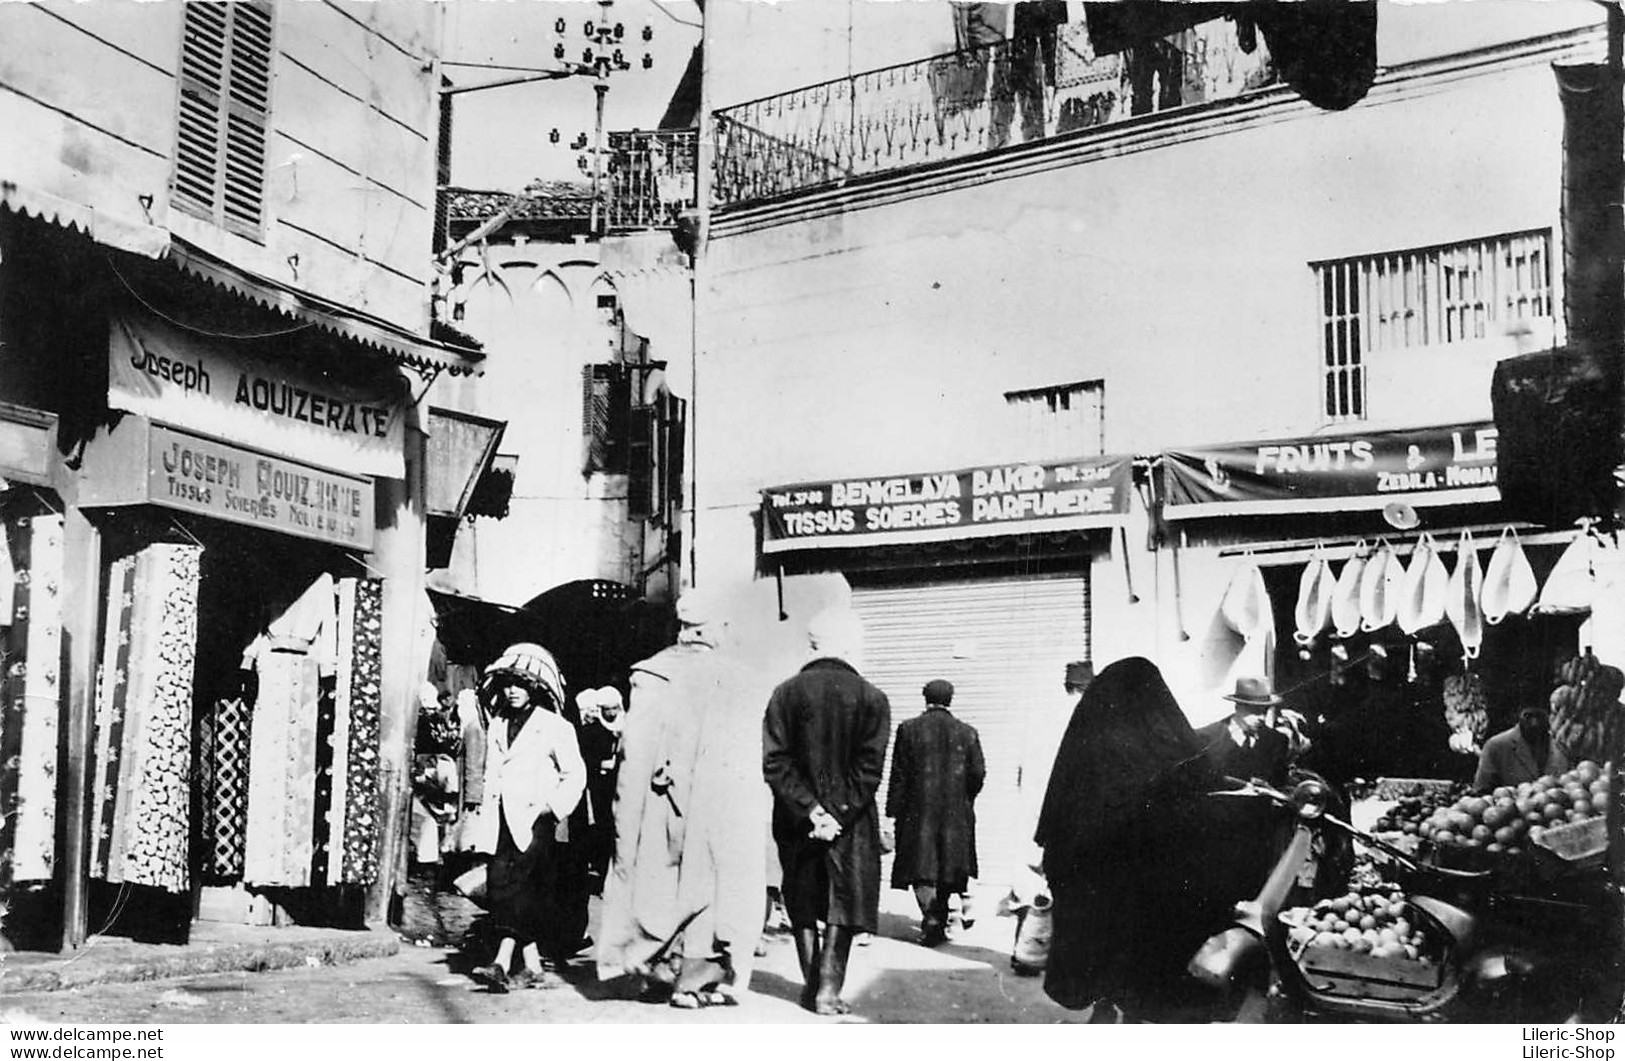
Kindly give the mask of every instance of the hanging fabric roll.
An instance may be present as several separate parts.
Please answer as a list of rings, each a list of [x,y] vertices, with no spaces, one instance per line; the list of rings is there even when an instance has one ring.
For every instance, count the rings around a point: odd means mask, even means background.
[[[209,776],[205,790],[208,842],[207,864],[213,877],[223,880],[234,880],[242,876],[247,819],[247,792],[250,728],[250,709],[241,695],[220,699],[215,703],[209,725],[210,747],[200,756],[208,764]]]
[[[0,626],[10,626],[13,621],[18,572],[14,563],[9,533],[0,533]]]
[[[382,615],[382,582],[377,579],[359,579],[356,589],[355,624],[352,647],[347,793],[342,880],[346,883],[365,884],[376,879],[378,870],[379,796]]]
[[[322,875],[329,884],[343,881],[344,845],[347,800],[349,796],[349,752],[352,693],[354,681],[354,637],[357,579],[345,578],[336,582],[336,652],[333,691],[333,730],[331,741],[330,781],[332,786],[325,823],[317,823],[322,835],[319,845],[318,864],[325,863]]]
[[[1449,581],[1446,602],[1446,613],[1459,634],[1466,660],[1478,658],[1483,636],[1483,621],[1481,607],[1482,572],[1473,540],[1469,531],[1463,530],[1458,548],[1457,565]]]
[[[1396,621],[1404,569],[1391,543],[1383,539],[1362,573],[1360,587],[1361,628],[1367,632],[1373,632],[1391,625]]]
[[[1449,574],[1440,557],[1438,547],[1432,536],[1424,532],[1418,542],[1405,573],[1401,591],[1398,621],[1402,632],[1413,636],[1422,630],[1444,621],[1446,596],[1448,592]]]
[[[314,862],[317,818],[318,724],[322,695],[321,672],[332,669],[336,624],[334,580],[325,573],[317,576],[252,645],[244,660],[259,674],[259,691],[253,710],[250,745],[247,831],[244,856],[244,881],[252,885],[309,886]]]
[[[1361,586],[1363,573],[1371,555],[1370,546],[1362,540],[1357,545],[1338,576],[1333,599],[1332,616],[1334,627],[1339,637],[1347,638],[1358,632],[1361,620]]]
[[[1331,623],[1331,615],[1336,587],[1336,581],[1322,547],[1318,545],[1302,573],[1295,611],[1295,639],[1300,646],[1310,645]]]
[[[12,878],[17,881],[50,881],[54,876],[56,844],[57,767],[60,705],[60,667],[62,643],[62,617],[61,594],[65,560],[63,518],[56,514],[30,519],[31,528],[28,573],[28,624],[24,662],[22,726],[12,857]]]
[[[26,704],[26,651],[29,635],[29,581],[28,572],[32,526],[28,519],[7,520],[0,528],[6,538],[15,539],[9,550],[16,560],[12,574],[12,611],[0,642],[4,649],[4,661],[0,668],[0,859],[0,880],[9,880],[13,871],[24,728]]]
[[[1508,525],[1503,531],[1492,554],[1485,575],[1482,597],[1484,620],[1490,624],[1497,624],[1510,615],[1521,615],[1535,604],[1538,594],[1538,584],[1531,565],[1523,550],[1515,530]]]
[[[113,882],[152,886],[180,894],[189,888],[189,872],[192,680],[195,657],[200,548],[191,545],[157,544],[142,549],[127,568],[115,563],[111,588],[121,596],[109,605],[108,637],[114,644],[104,647],[104,675],[99,694],[102,716],[98,726],[97,749],[105,758],[106,769],[96,768],[100,792],[93,821],[99,836],[94,874]]]
[[[123,757],[123,738],[129,695],[129,672],[135,596],[135,557],[124,557],[112,563],[108,586],[109,597],[102,659],[98,669],[96,694],[97,706],[95,750],[93,764],[95,783],[91,840],[93,852],[91,876],[112,880],[115,833],[121,831],[117,810],[118,781]],[[122,834],[116,844],[122,850]]]

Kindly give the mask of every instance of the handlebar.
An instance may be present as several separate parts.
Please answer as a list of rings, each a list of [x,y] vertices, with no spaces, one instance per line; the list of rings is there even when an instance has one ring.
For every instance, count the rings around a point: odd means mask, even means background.
[[[1308,802],[1300,804],[1298,800],[1255,779],[1245,780],[1227,777],[1238,788],[1209,792],[1210,797],[1264,798],[1280,806],[1295,808],[1301,821],[1322,821],[1369,847],[1376,849],[1409,867],[1412,871],[1433,874],[1443,879],[1464,883],[1484,881],[1492,875],[1487,871],[1472,871],[1458,870],[1421,863],[1411,855],[1396,846],[1367,833],[1350,823],[1338,818],[1321,807]]]

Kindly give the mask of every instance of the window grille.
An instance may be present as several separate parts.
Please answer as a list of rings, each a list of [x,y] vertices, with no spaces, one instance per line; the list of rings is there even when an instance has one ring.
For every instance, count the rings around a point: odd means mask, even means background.
[[[1513,321],[1548,317],[1552,315],[1551,230],[1533,231],[1315,264],[1321,303],[1324,414],[1332,421],[1366,418],[1367,356],[1372,353],[1481,339]]]
[[[262,230],[270,99],[273,14],[269,4],[260,0],[226,3],[209,0],[189,0],[185,6],[173,204],[178,208],[251,238],[259,238]]]
[[[1104,451],[1104,381],[1094,380],[1070,384],[1005,393],[1005,400],[1014,417],[1014,432],[1021,441],[1023,459],[1059,459],[1101,455]]]

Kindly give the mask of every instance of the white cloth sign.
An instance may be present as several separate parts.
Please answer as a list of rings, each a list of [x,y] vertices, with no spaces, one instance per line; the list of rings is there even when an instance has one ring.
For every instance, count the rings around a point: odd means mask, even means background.
[[[225,440],[334,470],[393,478],[404,477],[405,410],[392,373],[373,389],[346,385],[299,366],[255,357],[225,341],[204,341],[151,317],[120,316],[111,323],[109,349],[109,406]]]

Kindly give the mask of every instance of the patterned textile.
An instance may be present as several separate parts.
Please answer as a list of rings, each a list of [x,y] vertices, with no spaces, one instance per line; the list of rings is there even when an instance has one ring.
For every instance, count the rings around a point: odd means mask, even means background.
[[[356,580],[346,578],[337,583],[338,602],[336,630],[337,657],[332,699],[333,725],[330,741],[330,761],[327,765],[330,789],[325,826],[324,845],[316,855],[322,878],[330,884],[343,881],[344,840],[349,778],[348,774],[351,702],[355,658],[349,647],[353,644],[355,623]],[[318,830],[323,830],[323,823],[318,821]]]
[[[128,673],[135,592],[135,558],[126,557],[113,562],[109,579],[109,597],[102,660],[98,668],[96,695],[96,739],[92,771],[94,777],[91,876],[107,880],[112,862],[113,834],[117,825],[116,805],[128,692]]]
[[[93,821],[98,853],[91,872],[111,882],[145,885],[181,894],[189,889],[189,849],[192,681],[196,647],[197,603],[201,550],[192,545],[156,544],[139,551],[131,564],[115,563],[111,588],[119,595],[109,608],[108,640],[104,643],[103,680],[98,691],[97,775],[98,789]]]
[[[308,886],[313,852],[316,712],[319,691],[316,660],[303,653],[268,651],[258,656],[259,692],[253,711],[250,741],[244,882],[255,885]]]
[[[320,678],[315,725],[315,768],[312,821],[313,827],[313,855],[310,867],[311,886],[322,887],[337,880],[330,877],[330,851],[335,846],[342,847],[342,834],[339,834],[339,844],[334,846],[331,828],[331,813],[334,785],[333,781],[334,733],[336,724],[335,711],[334,682],[331,677]]]
[[[24,672],[22,722],[11,874],[14,881],[50,881],[53,875],[56,834],[57,776],[62,630],[61,590],[65,566],[63,517],[52,515],[32,518],[27,594],[28,609]]]
[[[25,696],[26,674],[25,655],[29,623],[28,578],[31,526],[28,520],[7,521],[1,529],[8,540],[8,555],[14,563],[7,592],[10,604],[0,645],[4,655],[0,659],[0,852],[15,851],[22,743],[26,703]],[[12,859],[0,859],[0,881],[10,882],[12,870]]]
[[[239,696],[217,702],[201,731],[208,743],[200,749],[199,761],[205,772],[203,791],[205,822],[205,865],[207,873],[214,879],[235,880],[243,874],[247,817],[250,713],[247,705]]]
[[[379,579],[358,580],[355,592],[354,626],[350,643],[339,647],[341,655],[349,655],[350,685],[343,870],[342,878],[345,883],[366,884],[376,879],[378,868],[379,799],[382,613],[382,584]]]

